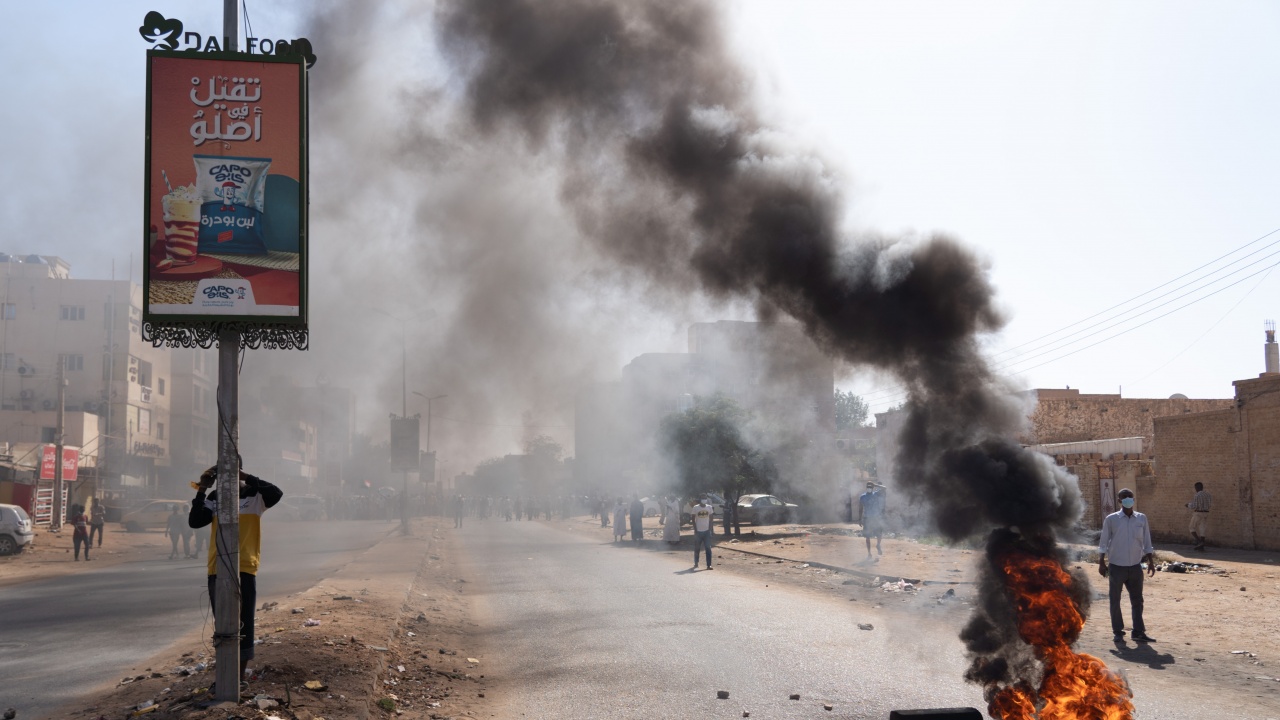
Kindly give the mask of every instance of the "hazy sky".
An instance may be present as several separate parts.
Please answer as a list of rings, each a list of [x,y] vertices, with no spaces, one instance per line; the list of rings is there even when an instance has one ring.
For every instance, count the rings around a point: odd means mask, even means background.
[[[777,128],[814,148],[848,179],[850,233],[948,233],[984,255],[1010,324],[989,343],[996,360],[1029,387],[1070,387],[1135,397],[1230,397],[1233,381],[1262,371],[1263,320],[1280,316],[1277,305],[1279,233],[1249,246],[1280,227],[1275,201],[1280,164],[1272,129],[1279,114],[1280,47],[1272,36],[1280,15],[1275,3],[1105,2],[787,2],[740,0],[728,4],[736,49],[756,77],[761,106]],[[145,44],[136,32],[147,10],[157,10],[204,34],[221,26],[221,1],[84,1],[8,4],[0,33],[0,58],[9,69],[0,83],[0,215],[5,221],[0,251],[59,255],[69,260],[77,277],[125,276],[140,277]],[[610,351],[618,368],[639,352],[684,350],[683,323],[716,317],[667,315]],[[287,39],[300,33],[299,3],[249,1],[255,35]],[[888,380],[855,375],[848,383],[882,409],[900,400]],[[365,39],[384,59],[416,37],[388,26],[386,36]],[[1116,325],[1109,308],[1159,287],[1141,299],[1147,314]],[[336,72],[336,59],[318,46],[317,74]],[[1257,253],[1204,281],[1195,278],[1257,249]],[[1183,293],[1236,270],[1242,271],[1181,299]],[[1203,270],[1195,270],[1247,244],[1249,248]],[[314,194],[328,179],[312,172]],[[1221,288],[1204,301],[1156,318]],[[1067,344],[1035,348],[1056,338]]]

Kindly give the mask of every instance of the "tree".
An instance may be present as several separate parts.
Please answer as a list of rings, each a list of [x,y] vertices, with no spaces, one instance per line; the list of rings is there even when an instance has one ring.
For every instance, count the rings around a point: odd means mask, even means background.
[[[864,399],[850,391],[843,392],[837,389],[834,394],[835,408],[835,423],[837,432],[859,427],[865,424],[869,413],[869,405]]]
[[[721,491],[725,499],[724,534],[740,534],[736,505],[742,493],[762,486],[766,481],[759,452],[749,446],[740,429],[751,416],[731,399],[720,394],[706,398],[696,398],[693,407],[683,412],[669,415],[662,420],[661,428],[663,440],[674,456],[680,484],[686,495],[695,495],[713,488]]]

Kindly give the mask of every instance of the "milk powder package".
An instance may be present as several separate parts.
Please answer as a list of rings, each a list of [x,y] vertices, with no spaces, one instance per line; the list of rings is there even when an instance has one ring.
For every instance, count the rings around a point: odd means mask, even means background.
[[[196,171],[196,193],[201,203],[201,212],[198,247],[200,253],[233,254],[267,254],[262,232],[266,179],[271,160],[267,158],[253,158],[201,155],[193,155]]]

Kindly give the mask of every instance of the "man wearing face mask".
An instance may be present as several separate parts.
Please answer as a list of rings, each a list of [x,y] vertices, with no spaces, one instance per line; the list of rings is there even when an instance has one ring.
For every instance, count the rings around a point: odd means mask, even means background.
[[[1146,633],[1143,618],[1143,577],[1141,563],[1146,562],[1149,576],[1154,576],[1153,548],[1148,521],[1144,514],[1134,511],[1135,497],[1132,490],[1125,488],[1117,493],[1122,509],[1107,516],[1103,522],[1099,543],[1099,574],[1109,578],[1110,615],[1115,641],[1123,642],[1125,635],[1120,599],[1122,589],[1127,589],[1131,603],[1133,639],[1139,642],[1154,642]],[[1108,565],[1108,555],[1112,559]]]

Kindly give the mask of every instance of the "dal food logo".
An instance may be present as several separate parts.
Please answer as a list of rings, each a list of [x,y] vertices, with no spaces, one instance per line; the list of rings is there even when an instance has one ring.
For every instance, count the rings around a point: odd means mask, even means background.
[[[184,32],[184,24],[179,20],[166,18],[159,12],[149,11],[139,29],[140,36],[155,50],[178,50],[196,52],[222,52],[230,50],[231,43],[228,38],[219,39],[215,34],[205,38],[198,32]],[[245,39],[246,50],[251,54],[272,55],[296,55],[304,57],[308,68],[314,66],[316,59],[310,41],[304,37],[290,40],[250,37]]]

